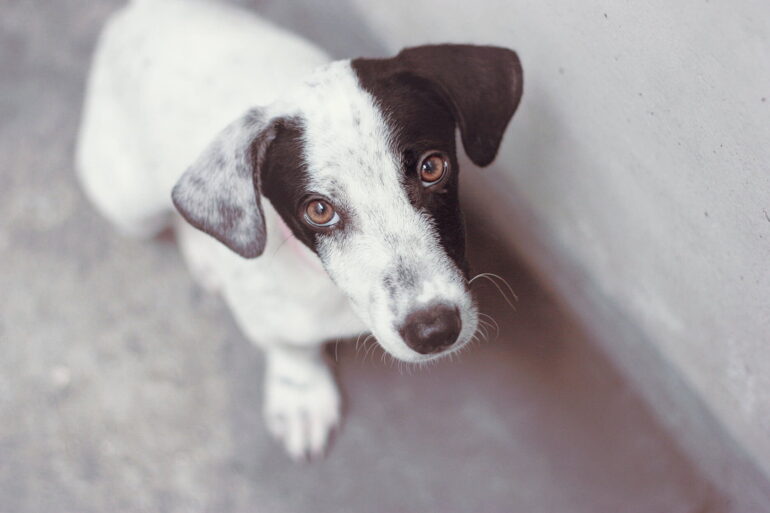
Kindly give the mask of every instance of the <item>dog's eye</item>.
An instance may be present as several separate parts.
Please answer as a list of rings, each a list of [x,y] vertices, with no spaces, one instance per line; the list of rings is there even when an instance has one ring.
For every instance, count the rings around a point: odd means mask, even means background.
[[[445,175],[449,167],[448,159],[442,153],[433,151],[426,154],[421,160],[419,166],[419,172],[421,181],[424,187],[429,187],[435,185],[440,182]]]
[[[331,227],[339,221],[339,216],[332,206],[327,201],[320,199],[313,199],[308,202],[305,207],[304,217],[306,221],[313,226],[318,227]]]

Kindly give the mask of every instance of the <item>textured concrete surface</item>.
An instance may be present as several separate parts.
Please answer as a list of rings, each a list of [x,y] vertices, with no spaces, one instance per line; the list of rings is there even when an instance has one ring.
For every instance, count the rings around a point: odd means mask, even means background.
[[[76,0],[51,2],[5,1],[0,22],[0,421],[0,513],[65,512],[328,512],[460,511],[509,512],[722,512],[724,505],[656,425],[635,393],[512,255],[501,252],[500,236],[471,218],[472,259],[477,271],[494,271],[509,280],[520,297],[513,312],[489,283],[477,283],[484,310],[498,321],[501,334],[453,362],[444,362],[426,371],[408,371],[382,362],[377,348],[357,352],[348,343],[331,348],[347,398],[347,420],[327,460],[305,466],[291,463],[268,437],[260,419],[261,356],[240,336],[222,303],[194,286],[169,238],[148,243],[122,239],[86,204],[72,176],[72,152],[88,59],[102,21],[120,2]]]

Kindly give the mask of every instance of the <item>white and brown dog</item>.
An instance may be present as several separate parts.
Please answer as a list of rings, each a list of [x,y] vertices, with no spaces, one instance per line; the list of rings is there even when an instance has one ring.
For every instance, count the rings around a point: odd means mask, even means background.
[[[414,47],[386,59],[356,59],[333,62],[316,47],[237,8],[191,0],[136,0],[114,16],[102,34],[90,78],[77,155],[77,166],[84,189],[103,214],[126,233],[152,237],[174,220],[180,245],[194,275],[206,288],[222,294],[246,336],[265,350],[267,362],[264,411],[268,428],[295,458],[319,455],[340,418],[340,393],[322,352],[324,342],[370,330],[388,353],[405,362],[424,362],[457,351],[473,337],[479,316],[468,286],[464,225],[459,203],[455,131],[459,127],[465,152],[480,167],[493,161],[505,129],[522,95],[522,71],[515,52],[490,46],[448,45]]]

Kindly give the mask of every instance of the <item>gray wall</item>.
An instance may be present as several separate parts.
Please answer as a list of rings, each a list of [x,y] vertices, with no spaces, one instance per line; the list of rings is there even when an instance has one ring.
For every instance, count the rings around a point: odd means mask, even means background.
[[[359,13],[391,52],[407,45],[446,41],[492,43],[516,48],[523,60],[526,94],[494,167],[464,179],[474,195],[490,201],[492,186],[504,192],[490,213],[584,319],[602,333],[606,351],[638,382],[667,425],[679,430],[681,441],[722,484],[743,494],[749,478],[735,465],[758,469],[755,484],[763,485],[761,473],[770,474],[770,3],[763,1],[592,2],[452,1],[403,0],[384,2],[355,1]]]

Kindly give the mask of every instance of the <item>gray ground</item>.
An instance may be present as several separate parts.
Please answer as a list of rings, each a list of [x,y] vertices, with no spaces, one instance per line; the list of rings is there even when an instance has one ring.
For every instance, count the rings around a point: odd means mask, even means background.
[[[709,487],[695,475],[632,392],[558,305],[537,285],[513,255],[501,255],[494,235],[472,220],[472,259],[477,271],[492,271],[507,277],[521,297],[515,313],[500,300],[494,288],[482,282],[477,285],[484,309],[500,322],[501,337],[475,348],[458,362],[445,362],[427,371],[407,373],[381,362],[379,350],[356,353],[350,345],[338,346],[339,374],[347,396],[348,416],[327,460],[305,466],[291,463],[267,435],[260,418],[261,356],[238,332],[221,302],[195,288],[169,238],[146,244],[121,238],[86,204],[73,178],[72,152],[88,59],[101,23],[119,2],[78,0],[47,2],[4,0],[0,22],[0,384],[0,513],[141,511],[282,512],[508,511],[535,512],[710,512],[715,500]],[[296,9],[261,5],[262,9],[283,23],[315,26]],[[352,32],[365,53],[377,48]]]

